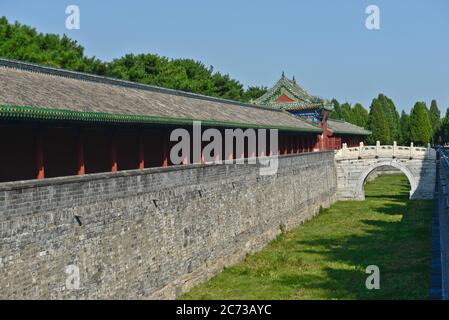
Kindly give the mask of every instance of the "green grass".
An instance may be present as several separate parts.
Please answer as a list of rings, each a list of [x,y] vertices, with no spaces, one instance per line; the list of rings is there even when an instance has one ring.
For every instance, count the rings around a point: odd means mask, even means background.
[[[248,257],[242,262],[226,269],[206,283],[196,287],[190,292],[182,296],[181,299],[427,299],[430,281],[432,201],[408,200],[409,185],[405,176],[401,175],[381,176],[365,186],[367,200],[339,202],[304,224],[280,236],[261,251]],[[367,290],[364,285],[368,275],[364,272],[368,265],[377,265],[380,269],[380,290]]]

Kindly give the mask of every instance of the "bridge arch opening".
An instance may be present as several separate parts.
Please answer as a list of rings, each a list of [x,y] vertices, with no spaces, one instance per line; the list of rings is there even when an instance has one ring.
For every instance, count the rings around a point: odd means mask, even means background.
[[[386,161],[385,162],[381,161],[373,164],[364,170],[360,176],[356,186],[356,192],[360,196],[358,197],[364,199],[365,197],[364,186],[369,176],[373,173],[381,170],[385,168],[396,169],[399,174],[403,174],[407,177],[410,187],[409,198],[413,198],[413,196],[417,188],[417,184],[413,175],[408,168],[398,162]]]

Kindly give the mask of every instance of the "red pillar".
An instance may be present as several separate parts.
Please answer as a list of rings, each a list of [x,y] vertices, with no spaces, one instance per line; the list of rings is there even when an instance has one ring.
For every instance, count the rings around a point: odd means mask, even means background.
[[[116,134],[115,131],[112,135],[111,142],[111,172],[117,172],[118,170],[117,151],[117,143]]]
[[[269,132],[267,135],[267,155],[271,157],[272,155],[273,157],[273,152],[274,152],[271,148],[271,135]]]
[[[265,147],[265,151],[264,149],[260,149],[259,151],[259,138],[260,137],[256,136],[256,148],[258,157],[264,157],[266,155],[267,147],[268,149],[270,148],[269,143]],[[269,139],[270,137],[270,133],[268,130],[266,137],[266,144]],[[248,143],[248,148],[249,146],[249,141]],[[253,157],[252,155],[251,157]]]
[[[288,140],[287,136],[283,136],[282,142],[283,146],[283,154],[286,155],[287,155],[288,151]]]
[[[206,145],[205,142],[202,141],[201,143],[200,158],[200,162],[202,165],[205,164],[205,159],[203,149],[204,151],[204,146]]]
[[[169,165],[169,160],[168,141],[168,137],[167,133],[163,132],[162,133],[162,145],[163,143],[162,152],[162,166],[164,167],[168,167]]]
[[[229,154],[226,154],[226,160],[233,160],[234,158],[234,153],[233,148],[232,150],[228,150],[229,152]],[[226,152],[226,147],[225,150]]]
[[[243,149],[240,154],[239,157],[241,159],[245,159],[245,143],[243,143]]]
[[[80,132],[82,131],[78,132],[77,147],[77,175],[84,175],[85,173],[84,151],[84,139],[82,132]]]
[[[36,170],[37,168],[36,174],[36,178],[40,180],[45,178],[44,159],[43,141],[42,132],[37,130],[36,135]]]
[[[145,168],[144,151],[144,145],[143,136],[143,132],[139,132],[139,154],[138,165],[138,169],[143,169]]]
[[[299,135],[297,136],[296,137],[295,141],[296,145],[296,154],[299,154],[300,152],[300,136]]]
[[[277,151],[276,155],[279,156],[281,155],[281,146],[282,140],[280,134],[278,134],[278,142]]]
[[[296,139],[294,135],[293,135],[290,137],[291,141],[291,154],[294,154],[295,152],[295,141]]]

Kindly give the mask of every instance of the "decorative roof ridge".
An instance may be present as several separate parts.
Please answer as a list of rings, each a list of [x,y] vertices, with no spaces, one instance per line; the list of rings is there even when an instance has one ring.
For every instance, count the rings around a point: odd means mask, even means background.
[[[281,78],[277,81],[275,85],[271,88],[263,95],[255,100],[255,101],[259,101],[263,100],[267,97],[268,97],[272,96],[277,89],[284,84],[291,92],[292,94],[296,96],[294,89],[300,89],[301,92],[305,94],[310,96],[310,94],[296,83],[294,83],[289,79],[286,77],[284,73],[283,73]]]
[[[330,101],[324,98],[310,94],[308,91],[301,86],[295,81],[287,78],[284,73],[283,73],[280,79],[276,82],[274,86],[269,89],[265,94],[258,98],[254,100],[254,103],[258,105],[264,105],[265,100],[266,100],[273,96],[278,89],[283,86],[288,90],[290,94],[299,99],[311,104],[319,104],[323,108],[327,110],[334,110]],[[293,106],[295,102],[283,102],[278,105],[287,105],[291,104]],[[265,104],[275,109],[278,104],[274,105],[271,103],[269,104]]]
[[[279,110],[266,106],[248,103],[227,99],[209,96],[172,89],[156,86],[135,82],[109,77],[58,68],[27,62],[8,59],[0,57],[0,67],[22,70],[30,72],[62,77],[83,81],[118,86],[126,88],[136,89],[174,95],[203,100],[252,108],[279,112]]]

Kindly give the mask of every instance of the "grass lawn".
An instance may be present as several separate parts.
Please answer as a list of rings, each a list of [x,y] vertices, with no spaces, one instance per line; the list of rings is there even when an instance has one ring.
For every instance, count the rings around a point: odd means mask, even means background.
[[[228,268],[205,284],[199,285],[180,299],[427,299],[430,281],[432,201],[408,200],[409,185],[405,175],[381,176],[365,186],[366,201],[340,201],[328,209],[323,210],[319,215],[295,229],[280,236],[261,251],[246,258],[243,262]],[[366,290],[365,281],[368,276],[364,271],[368,265],[377,265],[380,269],[380,290]]]

